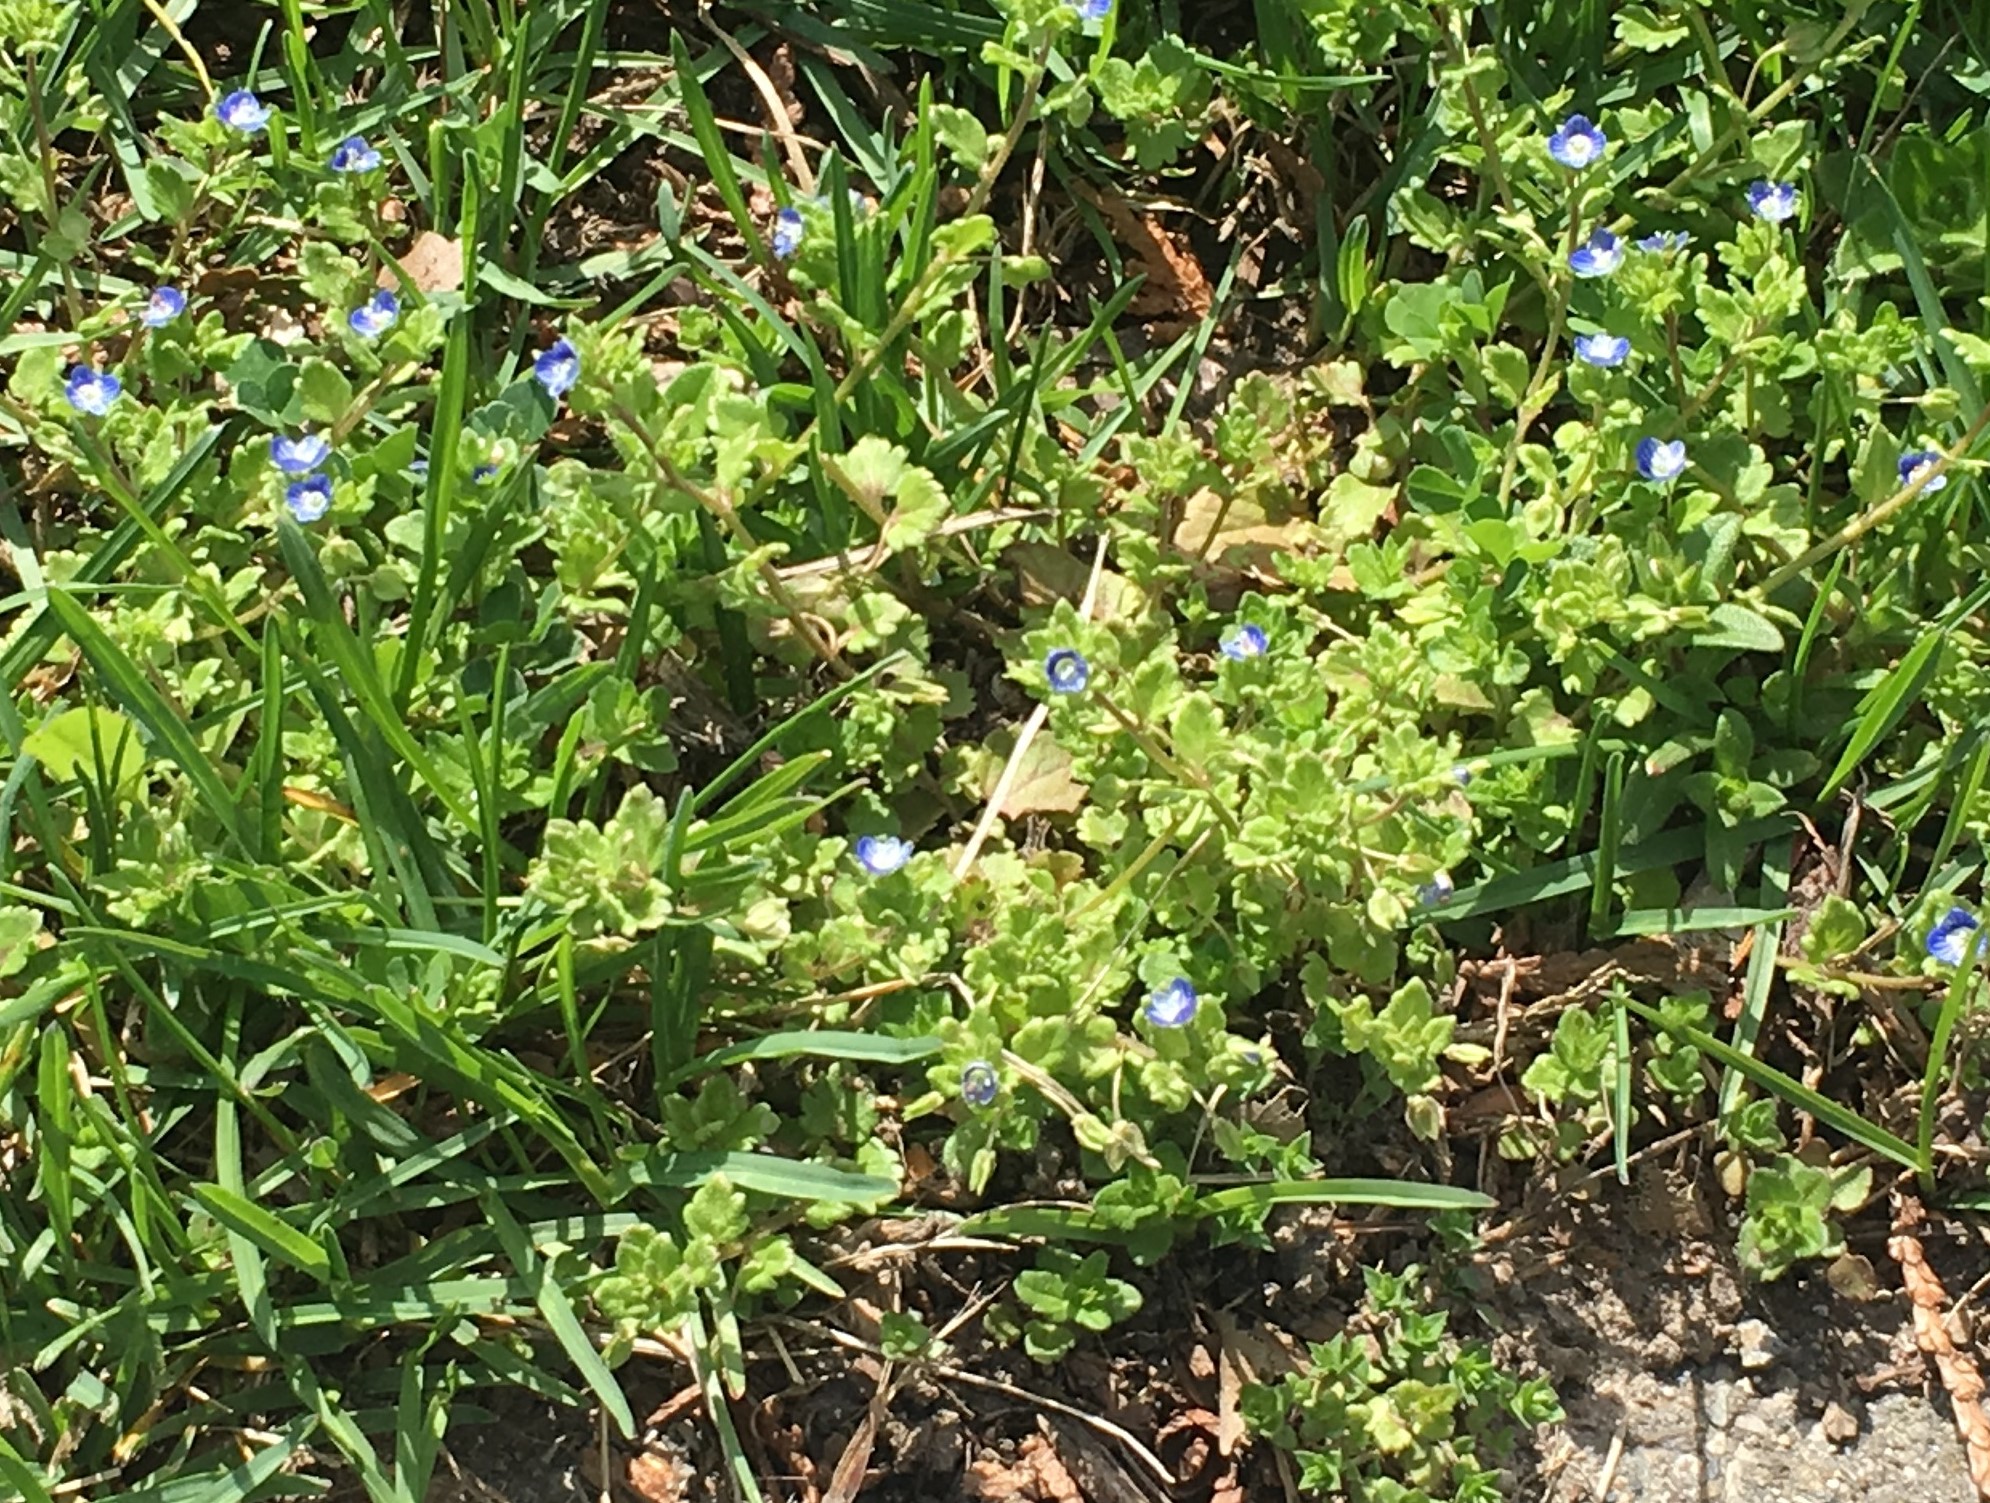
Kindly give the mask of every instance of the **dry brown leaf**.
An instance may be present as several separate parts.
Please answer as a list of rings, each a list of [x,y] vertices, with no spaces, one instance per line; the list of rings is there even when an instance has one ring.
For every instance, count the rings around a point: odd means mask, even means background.
[[[998,813],[1007,820],[1035,813],[1073,813],[1082,808],[1089,790],[1072,776],[1072,755],[1051,737],[1035,737],[1025,751],[1012,784]],[[1004,731],[993,736],[987,745],[980,797],[990,798],[1014,748],[1014,734]]]
[[[463,285],[464,269],[461,242],[425,229],[417,235],[407,251],[399,259],[399,264],[409,281],[424,294],[459,290]],[[395,286],[394,278],[383,271],[380,281],[383,286]]]
[[[877,1411],[875,1407],[869,1409],[845,1448],[832,1473],[828,1487],[823,1496],[823,1503],[852,1503],[864,1485],[877,1433]]]
[[[645,1451],[630,1458],[625,1479],[627,1488],[646,1503],[680,1503],[686,1495],[687,1485],[691,1479],[689,1469],[675,1459],[659,1453]]]
[[[1949,1396],[1957,1428],[1965,1446],[1968,1469],[1980,1499],[1990,1500],[1990,1417],[1986,1417],[1982,1404],[1985,1386],[1971,1355],[1956,1348],[1942,1317],[1948,1298],[1938,1277],[1926,1261],[1922,1243],[1908,1230],[1921,1219],[1919,1203],[1905,1200],[1896,1219],[1896,1234],[1888,1241],[1888,1250],[1901,1267],[1904,1289],[1911,1306],[1915,1339],[1922,1353],[1933,1361]]]
[[[1190,320],[1202,320],[1213,308],[1213,289],[1186,240],[1170,231],[1156,216],[1140,212],[1118,197],[1101,194],[1080,184],[1080,190],[1106,216],[1117,239],[1134,258],[1146,279],[1127,310],[1137,317],[1185,317]]]
[[[1050,605],[1061,598],[1076,603],[1083,599],[1092,573],[1090,567],[1061,548],[1045,543],[1017,543],[1004,552],[1003,562],[1016,573],[1026,605]],[[1145,607],[1139,589],[1119,574],[1103,569],[1099,576],[1099,590],[1093,619],[1103,622],[1131,619]]]
[[[1251,1377],[1247,1361],[1229,1339],[1235,1332],[1232,1326],[1225,1334],[1218,1356],[1219,1370],[1217,1445],[1220,1454],[1226,1458],[1234,1455],[1245,1440],[1246,1426],[1240,1408],[1240,1399],[1245,1385]]]
[[[1315,525],[1303,517],[1279,518],[1269,516],[1259,502],[1237,499],[1226,506],[1224,497],[1207,488],[1188,498],[1174,533],[1173,545],[1184,554],[1231,567],[1269,567],[1278,552],[1303,552],[1315,537]]]

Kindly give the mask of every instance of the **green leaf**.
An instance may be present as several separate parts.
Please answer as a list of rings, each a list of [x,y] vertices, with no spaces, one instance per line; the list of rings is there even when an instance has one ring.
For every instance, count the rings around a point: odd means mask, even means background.
[[[896,1197],[899,1187],[894,1181],[839,1169],[825,1164],[750,1152],[676,1153],[659,1147],[626,1164],[615,1176],[617,1184],[688,1189],[720,1174],[738,1188],[805,1202],[821,1201],[866,1206]]]
[[[313,424],[329,427],[339,422],[345,415],[352,402],[352,388],[349,379],[327,360],[313,357],[303,363],[297,378],[296,394],[304,420]]]
[[[1784,650],[1785,643],[1780,629],[1761,613],[1738,603],[1724,602],[1709,611],[1709,625],[1694,632],[1689,639],[1695,646],[1778,653]]]
[[[251,1200],[217,1184],[199,1183],[191,1188],[196,1199],[224,1228],[245,1238],[267,1254],[323,1283],[330,1283],[332,1269],[328,1253],[320,1244]]]
[[[59,782],[79,778],[94,782],[98,778],[100,766],[109,773],[108,782],[116,790],[128,792],[143,770],[146,759],[135,724],[120,713],[95,706],[70,708],[53,716],[23,738],[21,751],[36,758]]]

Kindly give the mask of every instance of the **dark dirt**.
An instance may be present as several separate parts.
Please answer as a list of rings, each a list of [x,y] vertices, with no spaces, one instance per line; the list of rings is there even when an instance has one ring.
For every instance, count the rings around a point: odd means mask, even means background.
[[[1965,1503],[1974,1497],[1946,1402],[1915,1349],[1878,1208],[1856,1221],[1845,1259],[1765,1287],[1745,1284],[1734,1264],[1732,1215],[1704,1178],[1657,1164],[1629,1190],[1559,1200],[1534,1220],[1517,1224],[1449,1280],[1456,1329],[1489,1336],[1504,1363],[1552,1378],[1569,1414],[1521,1461],[1508,1496],[1552,1503],[1711,1503],[1773,1496],[1780,1503]],[[1248,1357],[1333,1333],[1358,1296],[1357,1261],[1406,1262],[1429,1253],[1407,1226],[1357,1234],[1351,1224],[1316,1213],[1290,1217],[1272,1254],[1185,1252],[1142,1277],[1149,1303],[1133,1322],[1046,1373],[1007,1349],[982,1344],[973,1319],[954,1334],[950,1362],[1008,1392],[937,1372],[903,1381],[879,1420],[861,1497],[873,1503],[1044,1496],[1066,1503],[1155,1503],[1287,1496],[1263,1447],[1226,1460],[1218,1448],[1225,1342]],[[769,1500],[821,1499],[878,1389],[876,1360],[825,1332],[867,1343],[876,1311],[895,1300],[938,1324],[1000,1291],[1017,1260],[995,1252],[942,1250],[878,1256],[837,1270],[854,1299],[817,1319],[762,1330],[736,1421]],[[437,1503],[559,1503],[601,1496],[603,1438],[590,1416],[512,1404],[495,1425],[451,1435],[452,1481]],[[624,1372],[637,1406],[659,1414],[639,1448],[608,1442],[614,1497],[636,1503],[727,1498],[710,1432],[681,1368],[636,1364]],[[1925,1233],[1926,1250],[1962,1312],[1951,1324],[1964,1334],[1979,1282],[1990,1283],[1990,1248],[1973,1230],[1953,1226]],[[1157,1453],[1185,1484],[1170,1491],[1119,1440],[1040,1400],[1115,1424]],[[908,1241],[914,1223],[870,1228],[873,1252]],[[1031,1491],[1046,1466],[1060,1469],[1067,1493]]]

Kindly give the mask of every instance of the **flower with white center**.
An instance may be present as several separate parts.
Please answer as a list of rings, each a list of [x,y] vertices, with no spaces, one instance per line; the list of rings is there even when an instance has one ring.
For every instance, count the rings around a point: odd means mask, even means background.
[[[892,835],[866,835],[858,838],[854,845],[854,853],[859,864],[871,875],[882,876],[898,871],[905,866],[916,850],[912,843]]]
[[[276,467],[285,474],[303,475],[318,469],[330,455],[332,445],[323,435],[305,432],[294,439],[284,435],[272,435],[270,442],[271,458]]]
[[[1942,457],[1938,452],[1930,450],[1905,452],[1898,461],[1899,484],[1904,488],[1927,474]],[[1921,493],[1926,494],[1941,490],[1948,482],[1947,473],[1936,473],[1928,476],[1921,486]]]
[[[1571,270],[1579,277],[1594,278],[1607,276],[1617,270],[1624,258],[1624,249],[1618,237],[1606,228],[1598,227],[1585,244],[1578,246],[1570,252],[1568,259]]]
[[[1574,342],[1574,352],[1579,359],[1588,364],[1601,368],[1613,368],[1622,364],[1630,353],[1631,343],[1627,337],[1613,335],[1603,332],[1580,335]]]
[[[1143,1014],[1149,1023],[1159,1028],[1176,1028],[1186,1026],[1193,1018],[1198,1008],[1199,998],[1194,986],[1184,978],[1177,977],[1152,993],[1144,1005]]]
[[[1563,166],[1575,169],[1585,168],[1600,158],[1607,144],[1607,135],[1584,115],[1576,114],[1567,118],[1548,139],[1547,148],[1551,157]]]
[[[577,382],[581,364],[579,355],[568,340],[561,338],[550,347],[538,353],[534,360],[533,377],[549,395],[557,401],[565,395]]]
[[[1255,624],[1239,623],[1231,626],[1222,633],[1218,645],[1223,656],[1235,661],[1244,661],[1264,656],[1268,648],[1268,638],[1264,630]]]
[[[795,255],[803,242],[806,226],[804,218],[798,210],[792,207],[783,207],[776,215],[771,238],[771,248],[776,259],[785,260]]]
[[[115,375],[79,365],[71,368],[65,384],[65,397],[73,409],[85,415],[102,417],[122,391],[121,381]]]
[[[184,293],[170,286],[161,286],[153,290],[139,316],[141,323],[150,328],[160,328],[178,318],[185,310],[187,301]]]
[[[347,138],[334,148],[328,160],[329,167],[336,172],[353,174],[373,171],[381,165],[382,159],[380,152],[368,144],[362,137],[355,135]]]
[[[999,1092],[1000,1078],[994,1066],[986,1060],[975,1059],[962,1066],[960,1081],[961,1096],[969,1105],[980,1108],[992,1104]]]
[[[236,90],[224,96],[214,107],[216,118],[230,128],[245,134],[252,134],[264,131],[273,112],[260,101],[252,91]]]
[[[1794,184],[1758,180],[1747,189],[1747,196],[1751,209],[1757,217],[1772,223],[1779,223],[1789,220],[1798,212],[1799,194]]]
[[[1682,440],[1662,441],[1653,437],[1646,437],[1639,442],[1635,451],[1636,467],[1644,478],[1657,482],[1668,482],[1682,473],[1687,461],[1686,446]]]
[[[1075,0],[1076,8],[1081,20],[1088,22],[1103,21],[1111,12],[1113,0]]]
[[[1044,671],[1050,690],[1062,694],[1074,694],[1083,691],[1089,682],[1091,671],[1089,664],[1082,654],[1071,648],[1060,648],[1049,652],[1044,661]]]
[[[1684,231],[1659,231],[1638,240],[1636,244],[1641,251],[1657,254],[1671,254],[1685,249],[1691,242],[1691,235]]]
[[[332,501],[332,483],[329,477],[322,474],[314,474],[291,483],[286,489],[285,502],[294,517],[300,524],[311,524],[324,516]]]
[[[363,338],[371,340],[386,332],[397,320],[400,306],[394,292],[384,288],[377,291],[368,301],[348,314],[348,323],[353,332]]]
[[[1926,948],[1930,956],[1946,965],[1959,966],[1981,955],[1985,940],[1978,934],[1979,922],[1961,907],[1951,907],[1937,922],[1927,935]]]
[[[1438,871],[1428,883],[1420,885],[1416,897],[1421,906],[1433,907],[1446,901],[1455,894],[1455,884],[1448,872]]]

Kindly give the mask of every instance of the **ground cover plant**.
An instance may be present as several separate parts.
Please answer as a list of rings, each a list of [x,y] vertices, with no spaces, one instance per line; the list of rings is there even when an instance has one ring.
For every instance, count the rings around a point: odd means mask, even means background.
[[[699,1388],[717,1488],[779,1495],[737,1418],[783,1331],[829,1332],[897,1373],[1044,1382],[1166,1312],[1168,1267],[1214,1247],[1248,1260],[1310,1206],[1375,1231],[1347,1324],[1232,1395],[1239,1458],[1311,1496],[1398,1500],[1512,1497],[1555,1396],[1464,1332],[1476,1226],[1517,1186],[1691,1136],[1739,1212],[1738,1257],[1765,1281],[1842,1253],[1847,1221],[1904,1196],[1956,1218],[1982,1202],[1980,904],[1990,725],[1983,633],[1990,22],[1968,3],[1446,1],[876,0],[688,5],[0,0],[0,534],[6,558],[0,777],[0,1485],[27,1499],[235,1500],[356,1486],[376,1503],[425,1497],[452,1421],[521,1390],[639,1429],[630,1386],[658,1366]],[[920,1240],[1007,1250],[983,1298],[902,1285],[884,1311],[853,1297],[850,1247],[922,1211]],[[817,1496],[889,1477],[875,1411]]]

